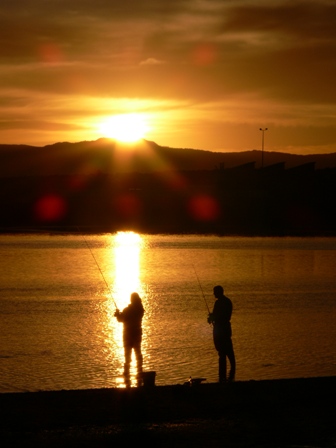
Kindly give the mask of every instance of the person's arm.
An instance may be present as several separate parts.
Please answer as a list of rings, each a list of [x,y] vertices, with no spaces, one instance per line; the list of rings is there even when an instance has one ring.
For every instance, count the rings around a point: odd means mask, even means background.
[[[115,317],[117,318],[118,322],[123,322],[124,318],[124,311],[122,312],[121,313],[119,309],[117,309],[114,314]]]
[[[208,322],[209,324],[213,324],[215,322],[217,314],[217,308],[216,303],[218,302],[215,302],[214,307],[212,313],[209,313],[208,318]]]

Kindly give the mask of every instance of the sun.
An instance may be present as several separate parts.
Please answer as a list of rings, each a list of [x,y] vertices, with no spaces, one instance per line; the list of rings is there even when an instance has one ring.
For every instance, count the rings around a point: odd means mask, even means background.
[[[148,130],[148,126],[144,115],[139,113],[129,113],[127,114],[122,114],[113,116],[109,118],[100,125],[100,132],[103,137],[112,138],[122,142],[129,143],[137,141],[145,137],[146,133]]]

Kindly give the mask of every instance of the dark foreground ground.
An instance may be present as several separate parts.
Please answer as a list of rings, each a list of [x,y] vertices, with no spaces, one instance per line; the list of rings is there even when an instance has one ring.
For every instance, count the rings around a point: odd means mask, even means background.
[[[124,389],[106,389],[0,394],[0,447],[47,447],[51,448],[102,447],[240,447],[297,448],[336,447],[336,377],[322,378],[237,382],[223,386],[213,383],[204,383],[192,386],[159,386]]]

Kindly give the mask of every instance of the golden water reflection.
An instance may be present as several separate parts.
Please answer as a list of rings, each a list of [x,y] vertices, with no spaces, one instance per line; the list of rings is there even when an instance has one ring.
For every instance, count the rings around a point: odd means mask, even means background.
[[[117,305],[121,311],[126,305],[128,305],[131,293],[135,291],[141,295],[140,268],[140,256],[142,243],[142,239],[139,234],[132,232],[119,232],[113,236],[114,240],[113,248],[115,263],[114,293],[117,298]]]
[[[111,276],[113,280],[113,288],[112,286],[114,304],[113,311],[109,314],[113,320],[114,333],[113,331],[114,341],[118,348],[114,356],[118,356],[121,371],[123,369],[124,357],[122,335],[123,325],[117,322],[114,316],[115,307],[122,311],[130,302],[130,296],[132,292],[138,292],[142,299],[143,289],[141,282],[140,275],[141,249],[143,244],[143,240],[141,236],[134,232],[130,231],[128,232],[119,232],[111,236],[112,241],[110,246],[112,251],[109,255],[113,259]],[[132,379],[136,378],[135,358],[132,352],[131,376],[129,385],[134,386],[136,381]],[[125,387],[125,383],[123,377],[118,377],[116,381],[116,387]],[[142,347],[143,354],[145,358],[144,346]]]

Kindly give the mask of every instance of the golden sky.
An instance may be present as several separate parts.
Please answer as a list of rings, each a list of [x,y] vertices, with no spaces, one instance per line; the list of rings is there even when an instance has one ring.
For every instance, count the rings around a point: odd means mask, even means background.
[[[242,151],[262,148],[262,134],[259,129],[269,128],[264,134],[264,150],[306,154],[336,152],[336,0],[271,0],[1,0],[0,15],[0,143],[42,145],[63,141],[95,140],[102,136],[102,125],[113,116],[126,113],[141,114],[147,125],[146,139],[155,141],[158,145],[220,151]]]

